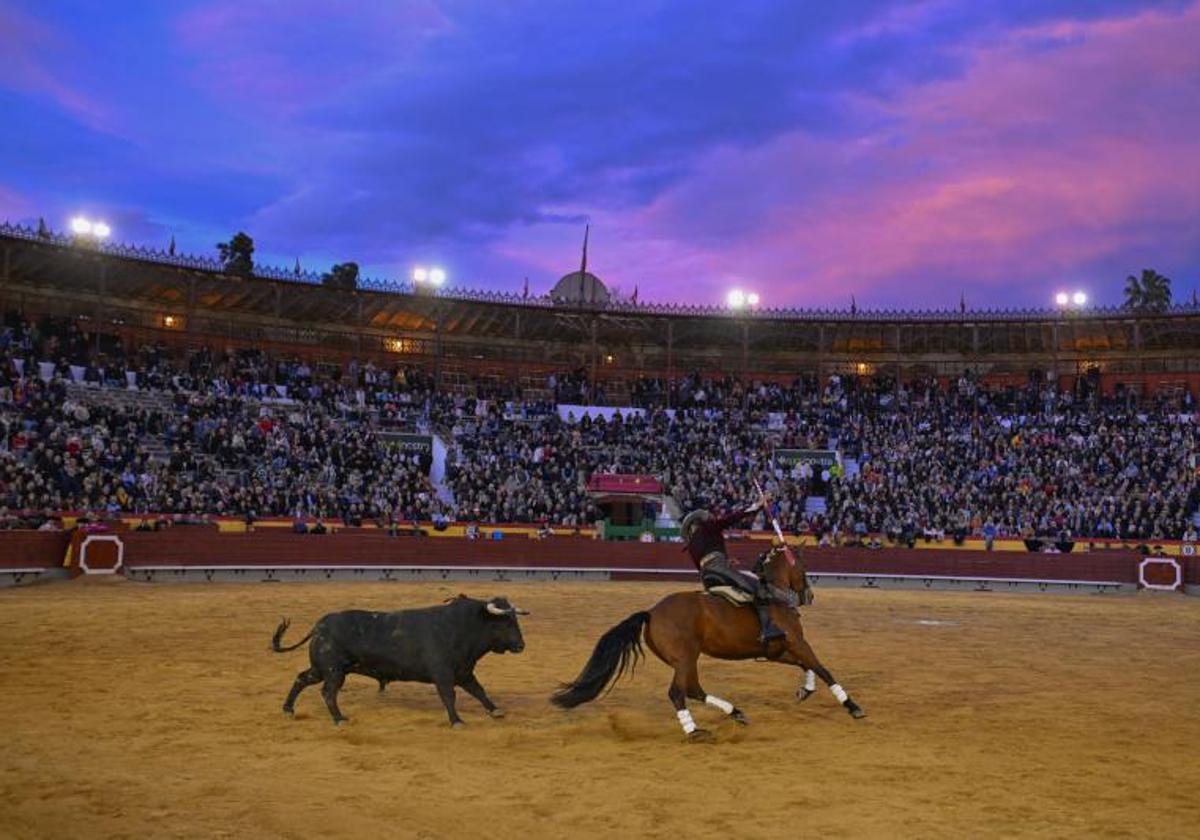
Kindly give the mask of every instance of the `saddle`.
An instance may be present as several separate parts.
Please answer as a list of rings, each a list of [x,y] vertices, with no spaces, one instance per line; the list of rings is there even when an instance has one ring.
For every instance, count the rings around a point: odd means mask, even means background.
[[[731,571],[743,582],[745,589],[734,586],[714,576],[715,584],[706,587],[706,593],[723,598],[736,606],[753,605],[756,601],[756,594],[762,585],[761,579],[752,573],[738,568]],[[770,602],[794,609],[800,606],[800,596],[789,589],[784,589],[769,583],[765,587]]]
[[[753,604],[756,599],[754,593],[760,590],[760,581],[758,576],[750,572],[739,569],[729,570],[743,582],[744,590],[714,576],[715,584],[706,587],[706,591],[710,594],[721,597],[737,606]]]

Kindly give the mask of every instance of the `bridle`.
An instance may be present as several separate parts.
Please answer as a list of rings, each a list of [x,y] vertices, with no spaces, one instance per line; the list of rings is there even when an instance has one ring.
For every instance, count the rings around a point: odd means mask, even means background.
[[[770,586],[797,595],[800,605],[807,605],[812,603],[812,592],[803,563],[798,562],[795,568],[803,582],[799,591],[791,585],[790,575],[786,574],[786,566],[784,583],[781,584],[772,579],[776,576],[773,572],[776,561],[781,559],[782,555],[774,552],[769,552],[756,561],[754,571],[760,578]]]

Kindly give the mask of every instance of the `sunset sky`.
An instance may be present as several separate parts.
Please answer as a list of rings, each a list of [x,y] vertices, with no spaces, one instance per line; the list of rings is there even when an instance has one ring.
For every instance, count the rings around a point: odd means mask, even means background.
[[[242,228],[255,238],[261,262],[318,269],[355,259],[369,277],[404,278],[415,264],[444,265],[454,286],[542,292],[578,264],[585,220],[592,224],[588,266],[611,286],[646,300],[717,304],[732,286],[758,291],[769,305],[887,307],[990,307],[1047,305],[1057,289],[1083,289],[1099,302],[1118,303],[1124,275],[1150,266],[1172,278],[1177,300],[1200,285],[1200,0],[874,0],[747,2],[416,0],[339,4],[309,0],[85,3],[0,1],[0,219],[64,226],[76,212],[108,220],[117,240],[213,255],[215,242]]]

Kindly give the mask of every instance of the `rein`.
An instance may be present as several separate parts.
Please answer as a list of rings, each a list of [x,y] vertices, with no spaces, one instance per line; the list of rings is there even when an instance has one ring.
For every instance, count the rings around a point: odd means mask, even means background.
[[[770,579],[773,568],[771,555],[756,562],[754,569],[755,574],[766,584],[772,599],[777,601],[791,608],[797,608],[801,605],[803,598],[803,591],[798,592],[790,586],[781,585]]]

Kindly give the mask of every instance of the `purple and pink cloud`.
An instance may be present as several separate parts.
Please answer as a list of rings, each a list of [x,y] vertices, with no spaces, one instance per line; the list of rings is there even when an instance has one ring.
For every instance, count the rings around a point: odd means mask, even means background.
[[[1057,287],[1084,288],[1100,301],[1117,302],[1124,274],[1152,266],[1172,277],[1181,298],[1200,280],[1200,1],[1027,0],[998,4],[950,1],[727,4],[624,4],[608,11],[585,2],[378,2],[335,15],[315,0],[128,4],[119,14],[66,3],[23,8],[0,0],[0,28],[19,37],[6,39],[0,109],[12,118],[0,133],[0,218],[62,220],[82,208],[110,216],[125,239],[158,242],[173,234],[182,246],[204,252],[237,228],[254,234],[264,260],[315,267],[354,258],[372,275],[401,277],[417,262],[442,262],[456,282],[473,287],[542,291],[577,265],[584,219],[593,223],[589,268],[628,294],[637,285],[640,298],[717,303],[732,284],[757,289],[771,305],[859,306],[922,307],[1043,305]]]

